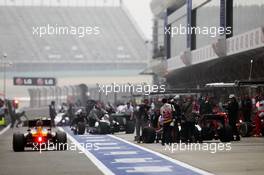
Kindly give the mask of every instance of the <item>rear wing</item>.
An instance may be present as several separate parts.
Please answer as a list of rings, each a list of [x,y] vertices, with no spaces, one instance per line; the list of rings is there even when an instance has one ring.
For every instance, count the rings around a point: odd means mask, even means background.
[[[31,128],[34,127],[36,127],[37,121],[41,120],[43,123],[43,125],[41,126],[46,127],[51,127],[52,125],[51,124],[51,120],[49,119],[32,119],[34,120],[29,120],[24,122],[23,125],[23,126]]]

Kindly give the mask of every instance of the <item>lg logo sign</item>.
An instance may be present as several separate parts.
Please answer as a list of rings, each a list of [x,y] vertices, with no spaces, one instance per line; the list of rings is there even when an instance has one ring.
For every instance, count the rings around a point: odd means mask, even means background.
[[[13,81],[15,86],[55,86],[56,84],[56,80],[55,78],[47,77],[14,77],[14,80]]]

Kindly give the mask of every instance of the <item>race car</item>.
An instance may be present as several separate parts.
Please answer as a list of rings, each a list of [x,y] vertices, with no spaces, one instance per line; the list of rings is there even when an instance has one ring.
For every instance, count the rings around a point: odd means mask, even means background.
[[[119,132],[120,130],[120,128],[119,123],[112,119],[110,119],[110,117],[107,113],[102,117],[101,117],[99,121],[95,121],[94,126],[89,126],[88,128],[88,132],[91,134],[114,134],[115,132]]]
[[[135,130],[135,122],[134,120],[130,120],[130,115],[128,115],[124,113],[114,113],[110,115],[110,118],[118,123],[119,127],[119,131],[123,132],[124,130],[126,134],[133,134]]]
[[[22,133],[18,132],[13,134],[13,150],[16,152],[20,152],[24,151],[26,147],[34,148],[47,147],[52,144],[56,150],[64,150],[66,149],[65,145],[67,141],[67,136],[65,132],[59,131],[53,132],[51,126],[51,120],[49,119],[36,119],[34,120],[29,120],[24,122],[24,126],[28,126],[27,133]]]
[[[209,140],[218,139],[222,142],[229,142],[233,140],[233,138],[232,129],[228,123],[228,118],[226,113],[219,113],[215,114],[207,114],[203,116],[199,122],[199,124],[201,128],[201,132],[202,140]]]

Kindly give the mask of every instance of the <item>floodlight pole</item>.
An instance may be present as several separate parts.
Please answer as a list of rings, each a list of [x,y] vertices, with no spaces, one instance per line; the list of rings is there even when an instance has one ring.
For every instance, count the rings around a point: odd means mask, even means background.
[[[250,64],[250,69],[249,80],[251,80],[252,76],[253,63],[253,59],[251,59]]]
[[[6,67],[5,60],[7,56],[6,52],[5,54],[4,52],[2,59],[3,73],[3,99],[6,100]]]

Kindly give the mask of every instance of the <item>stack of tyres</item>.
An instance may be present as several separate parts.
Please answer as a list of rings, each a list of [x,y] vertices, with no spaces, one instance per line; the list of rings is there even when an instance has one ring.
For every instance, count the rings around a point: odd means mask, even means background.
[[[135,130],[135,121],[133,120],[127,120],[126,122],[126,126],[125,133],[128,134],[133,134]]]
[[[154,143],[154,142],[156,138],[156,131],[153,127],[147,126],[148,127],[144,127],[142,131],[142,142],[145,143]]]

